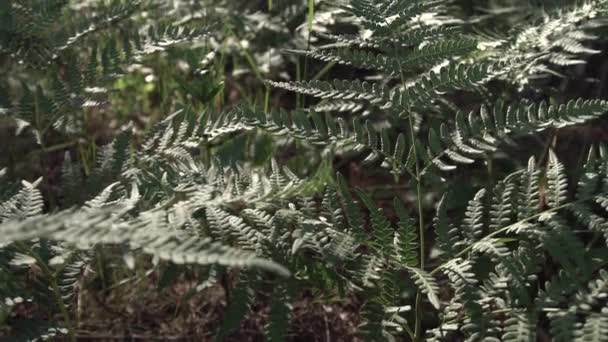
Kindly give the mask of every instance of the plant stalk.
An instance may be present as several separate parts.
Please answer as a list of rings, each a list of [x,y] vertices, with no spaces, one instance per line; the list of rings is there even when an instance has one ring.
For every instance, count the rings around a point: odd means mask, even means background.
[[[419,228],[419,245],[420,249],[419,269],[424,270],[425,266],[425,237],[422,198],[422,189],[420,175],[420,166],[417,154],[416,143],[414,128],[414,124],[411,114],[408,118],[409,125],[412,144],[414,147],[412,150],[415,161],[415,170],[416,176],[415,180],[416,184],[417,204]],[[419,288],[417,291],[415,305],[415,315],[414,338],[415,341],[421,341],[422,327],[422,294]]]

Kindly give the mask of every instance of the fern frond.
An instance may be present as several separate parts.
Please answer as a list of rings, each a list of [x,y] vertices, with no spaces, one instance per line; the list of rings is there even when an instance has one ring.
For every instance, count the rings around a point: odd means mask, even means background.
[[[25,181],[21,182],[22,187],[20,191],[5,202],[0,203],[0,223],[6,221],[23,219],[36,216],[42,213],[44,204],[43,202],[42,195],[37,188],[43,180],[40,178],[32,183]]]
[[[394,57],[390,55],[380,54],[369,51],[347,49],[308,51],[289,50],[289,52],[295,53],[320,60],[326,62],[335,62],[339,64],[353,66],[358,68],[382,71],[389,75],[399,75],[410,72],[425,65],[431,65],[449,57],[455,57],[466,54],[476,49],[477,43],[474,39],[462,39],[454,40],[445,40],[434,43],[426,44],[408,54],[404,57]]]
[[[370,213],[370,219],[374,237],[372,245],[378,252],[385,253],[384,249],[391,244],[394,233],[394,230],[386,217],[380,208],[378,208],[370,196],[360,189],[357,189],[357,194]]]
[[[356,237],[361,237],[361,233],[365,225],[365,221],[361,212],[359,208],[356,204],[351,194],[345,179],[339,172],[336,176],[336,182],[338,186],[338,190],[343,201],[343,206],[345,215],[351,228],[349,232],[354,232]],[[362,237],[360,241],[363,241]]]
[[[284,341],[289,327],[290,315],[291,310],[289,304],[290,301],[286,285],[275,286],[272,297],[272,301],[270,309],[269,321],[266,330],[266,337],[267,341],[274,342]]]
[[[216,341],[224,341],[230,334],[239,327],[241,322],[249,312],[253,304],[254,297],[252,292],[251,283],[252,279],[245,272],[241,272],[238,277],[235,284],[231,289],[229,298],[222,323],[216,335]]]
[[[415,283],[418,287],[421,292],[427,295],[427,297],[435,309],[440,309],[440,304],[439,299],[437,295],[439,291],[439,287],[436,282],[433,276],[422,270],[418,268],[414,267],[405,267],[414,279]]]
[[[42,237],[65,242],[82,249],[89,249],[91,245],[100,244],[128,244],[133,251],[140,249],[145,253],[156,256],[164,260],[169,260],[177,264],[189,263],[202,265],[213,264],[241,267],[258,267],[285,275],[290,274],[285,268],[274,263],[260,258],[254,253],[232,248],[184,231],[172,233],[166,229],[167,222],[163,212],[155,212],[141,213],[140,218],[130,221],[120,222],[120,211],[125,208],[102,209],[84,212],[67,211],[48,216],[37,216],[21,221],[11,221],[3,223],[0,230],[3,234],[0,243],[9,243],[27,240],[38,237]]]
[[[532,134],[550,128],[559,128],[577,124],[599,117],[608,110],[608,102],[601,100],[587,100],[577,99],[561,105],[550,105],[544,101],[537,104],[515,104],[506,107],[501,101],[497,102],[491,111],[483,105],[478,113],[471,112],[467,115],[460,112],[456,115],[456,124],[450,133],[448,127],[443,124],[440,136],[431,129],[429,136],[429,147],[428,157],[429,163],[444,171],[454,170],[457,164],[468,164],[474,162],[474,158],[485,156],[496,151],[501,143],[509,141],[509,137],[515,134]],[[424,171],[428,171],[428,166]]]
[[[383,108],[388,108],[392,105],[389,99],[387,98],[388,90],[378,84],[355,80],[333,80],[332,82],[324,81],[307,81],[281,82],[267,81],[268,84],[276,87],[324,99],[360,101],[365,101]]]
[[[575,332],[576,337],[575,342],[595,342],[604,341],[608,339],[608,318],[607,314],[605,310],[601,313],[592,314],[587,317],[583,326]]]
[[[395,198],[393,202],[393,206],[399,218],[398,230],[394,233],[393,244],[399,265],[405,265],[411,267],[418,265],[418,247],[416,229],[415,223],[409,216],[402,201],[397,198]]]
[[[442,259],[449,258],[455,254],[458,238],[457,229],[451,226],[448,220],[447,207],[447,195],[444,194],[438,204],[433,222],[436,236],[437,247],[442,251]]]
[[[483,233],[484,219],[484,197],[486,193],[485,189],[478,191],[474,198],[468,204],[465,214],[465,218],[461,227],[460,230],[464,232],[464,237],[468,244],[474,243],[474,242],[479,240]]]
[[[511,312],[509,318],[505,322],[504,332],[502,336],[502,341],[511,342],[532,342],[536,341],[536,322],[531,319],[529,314],[520,312]]]

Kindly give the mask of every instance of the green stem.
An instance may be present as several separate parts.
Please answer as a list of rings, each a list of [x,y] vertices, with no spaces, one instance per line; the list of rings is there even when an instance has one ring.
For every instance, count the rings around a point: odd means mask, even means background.
[[[415,163],[415,168],[416,178],[415,176],[417,199],[418,218],[419,226],[419,247],[420,259],[419,266],[422,271],[425,267],[425,237],[422,198],[422,189],[420,175],[420,166],[417,154],[417,150],[415,147],[416,142],[414,128],[414,124],[411,114],[408,117],[411,139],[414,148],[412,150]],[[414,339],[416,341],[421,341],[422,327],[422,294],[419,288],[416,295],[415,310],[415,316]]]
[[[108,285],[107,280],[105,276],[105,258],[103,252],[102,246],[97,246],[97,251],[96,255],[97,261],[97,265],[99,276],[101,281],[102,289],[105,291]]]
[[[411,340],[414,341],[415,339],[415,334],[407,324],[405,324],[404,327],[405,330],[408,334]]]

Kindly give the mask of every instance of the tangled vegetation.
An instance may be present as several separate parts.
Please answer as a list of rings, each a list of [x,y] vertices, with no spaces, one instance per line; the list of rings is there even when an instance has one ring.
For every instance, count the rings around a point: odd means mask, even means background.
[[[126,0],[7,0],[0,3],[0,337],[12,340],[125,340],[138,339],[308,341],[608,341],[608,150],[604,114],[608,112],[607,1],[431,0],[268,1]]]

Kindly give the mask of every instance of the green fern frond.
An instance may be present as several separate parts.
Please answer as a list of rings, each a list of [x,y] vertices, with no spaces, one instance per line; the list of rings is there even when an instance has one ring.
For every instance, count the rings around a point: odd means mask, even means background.
[[[335,62],[339,64],[353,66],[359,68],[381,71],[389,75],[399,75],[410,72],[425,65],[431,65],[449,57],[455,57],[466,54],[476,49],[477,43],[475,40],[462,38],[458,40],[446,40],[435,43],[426,44],[408,54],[404,57],[394,57],[390,55],[379,54],[369,51],[347,49],[308,51],[289,50],[289,52],[295,53],[320,60],[326,62]]]
[[[393,243],[398,264],[413,267],[419,264],[418,255],[418,246],[415,222],[409,216],[402,201],[397,198],[395,198],[393,202],[393,207],[394,207],[399,219],[398,228],[394,234]]]
[[[418,268],[414,267],[405,267],[412,276],[415,282],[415,283],[422,293],[426,294],[429,301],[436,309],[440,309],[440,304],[438,296],[439,287],[432,275]]]
[[[286,285],[275,286],[273,292],[270,310],[269,321],[266,330],[266,340],[272,342],[284,341],[286,337],[289,328],[290,314],[291,309],[289,304],[290,300]]]
[[[549,105],[544,101],[537,104],[516,104],[505,107],[504,103],[500,102],[496,103],[491,112],[483,105],[478,114],[472,111],[467,115],[457,112],[454,129],[450,132],[446,125],[442,125],[440,136],[432,129],[429,134],[429,150],[427,160],[441,170],[447,171],[455,169],[457,164],[468,164],[473,163],[475,159],[496,151],[501,143],[508,141],[513,134],[532,134],[550,128],[558,128],[573,125],[599,117],[608,110],[608,102],[601,100],[587,100],[577,99],[561,105]]]
[[[573,341],[575,337],[575,327],[577,324],[576,320],[576,316],[571,312],[567,312],[561,311],[557,313],[552,313],[548,315],[551,320],[551,333],[555,341],[562,342]]]
[[[360,242],[364,240],[361,236],[365,223],[364,217],[351,194],[345,179],[339,172],[336,176],[336,182],[338,186],[338,190],[343,201],[343,207],[345,215],[351,228],[348,232],[354,232],[355,236],[360,238]]]
[[[536,335],[536,322],[532,320],[529,314],[518,312],[511,312],[509,318],[505,322],[504,332],[502,336],[502,341],[513,342],[533,342],[537,340]]]
[[[251,286],[251,277],[242,271],[238,276],[236,283],[231,289],[227,301],[227,305],[221,327],[216,335],[216,341],[224,341],[228,336],[240,326],[241,322],[249,312],[254,299]]]
[[[324,99],[360,101],[365,101],[383,108],[390,108],[392,104],[388,97],[388,90],[383,87],[376,84],[364,81],[352,80],[333,80],[332,82],[324,81],[307,81],[281,82],[267,81],[268,85]]]
[[[390,245],[394,234],[394,230],[387,218],[380,208],[378,208],[370,196],[360,189],[357,189],[357,194],[370,213],[370,220],[374,238],[371,244],[379,253],[386,253],[383,249]]]
[[[588,315],[583,326],[575,332],[576,337],[575,342],[593,342],[604,341],[608,339],[608,317],[605,309],[600,313]]]
[[[3,234],[1,243],[5,244],[40,237],[66,242],[82,249],[89,249],[91,245],[100,244],[128,244],[133,251],[140,249],[145,253],[179,264],[187,263],[204,265],[213,264],[241,267],[257,267],[285,275],[290,274],[285,268],[274,263],[260,258],[254,253],[232,248],[184,231],[172,233],[167,228],[168,222],[163,212],[153,212],[142,213],[139,218],[129,221],[121,221],[120,217],[124,214],[125,208],[118,207],[111,209],[101,209],[90,211],[67,211],[47,216],[37,216],[21,221],[7,221],[0,228]]]
[[[1,203],[0,204],[0,222],[6,222],[6,221],[23,219],[36,216],[42,213],[44,205],[42,195],[40,191],[37,188],[43,180],[40,178],[32,183],[25,181],[21,182],[22,187],[19,192],[6,201]]]
[[[455,254],[458,238],[457,229],[453,227],[448,220],[447,207],[447,195],[443,195],[437,206],[436,213],[433,221],[437,242],[436,246],[442,251],[442,259],[449,258]]]
[[[463,220],[463,224],[459,230],[464,232],[464,237],[468,244],[474,243],[474,242],[479,240],[483,233],[484,219],[484,198],[487,190],[483,189],[476,193],[475,197],[468,204],[465,214],[465,219]]]

